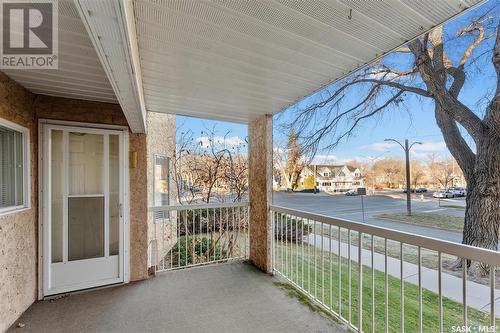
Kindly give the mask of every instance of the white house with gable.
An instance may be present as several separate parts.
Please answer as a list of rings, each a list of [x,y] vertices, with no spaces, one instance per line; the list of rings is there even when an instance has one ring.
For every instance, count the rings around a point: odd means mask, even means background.
[[[317,187],[320,191],[331,192],[344,192],[352,189],[356,189],[360,187],[364,187],[364,179],[359,168],[343,164],[344,165],[328,165],[323,164],[319,165],[310,165],[305,167],[301,174],[299,182],[303,187],[305,179],[313,175],[316,170],[316,183]]]

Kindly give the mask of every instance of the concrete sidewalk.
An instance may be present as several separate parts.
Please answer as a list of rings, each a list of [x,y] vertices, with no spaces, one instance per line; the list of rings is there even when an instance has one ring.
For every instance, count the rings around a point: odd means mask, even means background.
[[[467,281],[466,288],[467,305],[478,310],[489,312],[490,306],[490,289],[489,285],[484,285],[471,281]],[[462,282],[462,278],[443,272],[442,273],[442,295],[459,303],[463,304]],[[430,269],[422,266],[422,288],[433,292],[438,293],[438,270]],[[418,265],[405,261],[403,265],[404,281],[418,285]],[[325,236],[310,234],[306,242],[321,249],[321,241],[323,237],[323,250],[329,252],[330,248],[329,238]],[[399,279],[401,278],[400,271],[400,260],[388,256],[387,261],[387,270],[389,275]],[[374,252],[374,265],[376,270],[385,272],[385,255]],[[362,264],[365,266],[371,266],[371,251],[366,249],[362,249]],[[358,247],[351,244],[351,258],[353,262],[358,262]],[[500,317],[500,296],[496,290],[495,305],[495,315]],[[348,257],[348,244],[341,241],[341,255],[344,259]],[[332,239],[331,244],[332,253],[337,253],[338,246],[338,242]]]

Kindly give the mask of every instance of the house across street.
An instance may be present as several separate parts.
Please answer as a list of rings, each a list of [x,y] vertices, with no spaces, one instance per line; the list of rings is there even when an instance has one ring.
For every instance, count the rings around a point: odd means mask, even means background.
[[[299,186],[304,189],[313,189],[315,181],[316,183],[316,187],[321,191],[334,193],[335,192],[345,192],[351,189],[356,189],[364,186],[364,180],[360,170],[358,168],[344,164],[339,165],[325,164],[312,164],[305,167],[300,176],[299,181]]]

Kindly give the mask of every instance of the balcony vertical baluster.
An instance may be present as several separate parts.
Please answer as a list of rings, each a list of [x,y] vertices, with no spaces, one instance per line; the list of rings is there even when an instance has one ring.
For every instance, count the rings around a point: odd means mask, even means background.
[[[321,247],[321,281],[322,299],[322,303],[325,304],[325,291],[324,284],[325,286],[324,279],[324,242],[323,229],[323,225],[324,224],[320,223],[320,227]]]
[[[404,278],[404,243],[400,241],[400,284],[401,282],[400,289],[401,300],[400,313],[400,320],[401,332],[404,333],[405,321],[405,299]]]
[[[421,248],[422,247],[418,246],[418,259],[417,257],[418,263],[418,328],[420,333],[424,332],[423,331],[422,308],[422,271],[421,264],[422,264],[421,257]]]
[[[384,238],[384,277],[385,275],[384,282],[384,292],[385,302],[384,300],[385,306],[385,332],[388,333],[389,331],[389,317],[388,296],[389,292],[388,287],[388,255],[387,238]]]
[[[306,220],[302,219],[301,228],[301,256],[302,260],[301,265],[301,287],[304,288],[304,227],[305,221]]]
[[[443,333],[443,309],[442,288],[442,253],[438,251],[438,306],[439,326],[439,331]]]
[[[333,269],[332,271],[333,265],[333,259],[332,240],[333,236],[332,235],[332,225],[329,225],[329,306],[333,311]]]
[[[338,295],[339,315],[342,315],[342,272],[342,267],[341,269],[342,264],[341,245],[341,229],[339,225],[338,230],[338,236],[337,234],[338,240],[338,254],[337,258],[338,274],[338,286],[339,290]]]
[[[374,243],[374,237],[372,234],[370,238],[371,254],[371,276],[372,282],[371,280],[372,286],[372,305],[371,309],[372,325],[372,333],[375,333],[375,322],[376,324],[375,315],[375,291],[376,293],[375,286],[375,276],[374,255],[375,250]]]
[[[352,277],[351,256],[351,230],[347,228],[348,234],[347,248],[348,252],[348,319],[350,325],[352,322]]]
[[[463,305],[463,323],[464,327],[468,327],[468,321],[467,300],[467,259],[463,258],[462,261],[462,285]]]
[[[495,274],[496,269],[494,266],[490,266],[490,325],[494,331],[492,332],[496,332],[496,324],[495,305],[496,298],[495,295],[495,286],[496,272]]]
[[[362,307],[363,301],[362,303],[363,289],[363,278],[362,273],[363,275],[362,262],[362,237],[363,237],[362,233],[358,232],[358,332],[362,333],[362,318],[363,314]]]

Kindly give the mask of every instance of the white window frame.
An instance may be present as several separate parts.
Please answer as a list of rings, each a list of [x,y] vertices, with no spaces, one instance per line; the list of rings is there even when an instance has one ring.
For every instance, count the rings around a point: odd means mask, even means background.
[[[30,160],[30,132],[28,128],[2,118],[0,118],[0,125],[7,128],[21,133],[22,135],[23,168],[23,204],[21,205],[5,207],[0,209],[0,215],[8,214],[31,208],[31,195]]]
[[[168,192],[169,190],[168,197],[168,205],[172,204],[171,203],[170,197],[171,193],[171,158],[166,154],[153,154],[153,205],[156,206],[156,187],[155,189],[156,183],[155,185],[156,179],[156,161],[158,157],[165,158],[167,159],[168,163]],[[157,218],[156,212],[154,216],[155,222],[156,223],[162,223],[163,218],[164,219],[169,219],[170,217],[170,212],[166,212],[165,216],[162,218]]]

